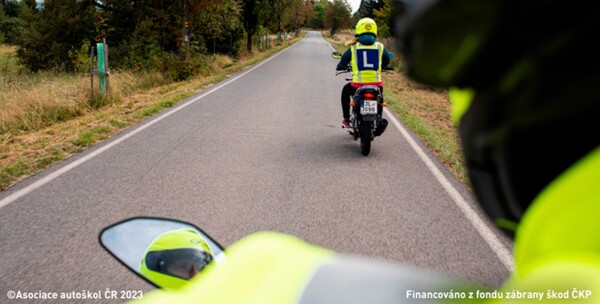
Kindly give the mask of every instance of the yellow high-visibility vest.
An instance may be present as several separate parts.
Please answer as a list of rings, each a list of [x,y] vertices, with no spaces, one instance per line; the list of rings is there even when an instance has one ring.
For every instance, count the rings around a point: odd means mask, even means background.
[[[384,50],[384,45],[377,41],[374,45],[364,45],[357,43],[351,46],[351,52],[352,56],[351,61],[351,65],[353,73],[352,83],[369,83],[374,84],[382,82],[381,72],[382,68],[382,61]]]

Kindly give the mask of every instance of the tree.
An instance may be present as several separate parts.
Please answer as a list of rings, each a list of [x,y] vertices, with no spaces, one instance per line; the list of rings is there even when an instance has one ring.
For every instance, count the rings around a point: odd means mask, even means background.
[[[351,8],[349,4],[344,0],[335,0],[325,7],[323,21],[326,27],[330,28],[331,35],[333,36],[339,30],[345,28],[349,28],[353,25],[353,20],[351,16]]]
[[[16,42],[19,47],[17,54],[26,67],[33,71],[56,67],[68,70],[74,69],[68,54],[71,49],[80,49],[86,39],[90,39],[94,36],[96,10],[84,2],[79,2],[72,0],[54,0],[45,2],[45,8],[37,13],[31,15],[26,26],[25,34],[18,38]]]
[[[4,43],[5,42],[5,38],[2,30],[2,26],[3,22],[6,18],[4,11],[4,7],[2,2],[0,2],[0,43]]]
[[[44,5],[34,11],[30,7],[36,2],[31,0],[0,0],[3,8],[6,2],[11,8],[11,12],[20,12],[24,23],[7,22],[10,16],[3,17],[0,21],[0,31],[8,25],[19,30],[18,24],[26,28],[21,31],[10,31],[22,34],[18,41],[19,48],[17,54],[27,67],[34,71],[59,67],[70,71],[74,68],[69,59],[74,57],[82,47],[106,39],[111,47],[111,65],[145,69],[163,69],[167,66],[186,66],[189,57],[204,53],[208,50],[235,55],[239,49],[244,34],[242,26],[244,19],[242,9],[244,4],[262,4],[268,0],[177,0],[173,1],[155,0],[45,0]],[[203,59],[199,56],[190,59],[199,66]],[[248,29],[261,23],[257,18],[254,26],[249,24]],[[260,11],[253,10],[255,15],[260,16]],[[6,31],[1,31],[7,39]],[[176,62],[178,55],[181,62]]]
[[[234,0],[221,0],[217,5],[215,1],[193,16],[193,34],[197,37],[201,37],[212,41],[212,46],[211,48],[213,53],[217,51],[217,42],[219,42],[220,50],[229,53],[234,53],[238,51],[234,48],[238,39],[235,34],[238,30],[242,29],[242,23],[241,19],[242,11],[239,3]]]
[[[36,0],[24,0],[25,5],[32,11],[35,11],[37,9],[37,5]]]
[[[304,19],[303,24],[305,25],[309,25],[309,21],[316,16],[316,12],[314,11],[312,1],[310,0],[305,0],[304,2],[303,15]]]
[[[330,4],[327,0],[319,0],[311,4],[314,14],[313,12],[313,17],[309,19],[307,24],[310,28],[317,29],[321,29],[325,27],[324,23],[323,22],[325,7],[326,7]]]
[[[305,24],[306,20],[305,13],[305,6],[302,0],[290,0],[286,10],[284,19],[286,24],[286,30],[296,31],[301,28]]]
[[[380,2],[379,9],[373,10],[374,18],[378,26],[378,36],[385,38],[392,36],[393,32],[394,12],[394,7],[388,2],[391,0],[379,0]]]
[[[266,25],[270,27],[274,32],[281,32],[284,28],[283,24],[285,11],[290,0],[264,0],[269,6],[270,12],[269,17],[266,23]]]
[[[381,5],[381,0],[361,0],[361,3],[358,12],[360,16],[360,18],[364,18],[366,17],[373,18],[374,16],[373,10],[381,9],[379,8],[383,5]]]
[[[19,15],[19,11],[21,6],[21,2],[16,0],[3,0],[2,4],[4,9],[4,12],[7,17],[18,17]]]
[[[247,36],[246,46],[249,53],[253,52],[252,51],[252,38],[257,32],[259,24],[259,2],[256,0],[241,0],[242,18],[242,24]]]
[[[25,29],[27,23],[24,19],[29,17],[31,15],[31,11],[25,4],[25,3],[14,0],[7,0],[5,1],[0,1],[0,42],[5,43],[13,44],[26,32]]]

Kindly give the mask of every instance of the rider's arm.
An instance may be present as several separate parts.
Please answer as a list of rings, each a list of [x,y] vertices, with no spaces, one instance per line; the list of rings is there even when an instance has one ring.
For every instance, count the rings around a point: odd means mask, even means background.
[[[346,67],[350,64],[351,58],[351,51],[349,47],[344,54],[342,56],[336,68],[336,70],[346,70]]]
[[[393,54],[386,49],[384,48],[383,56],[382,61],[382,67],[385,68],[390,64],[392,57],[393,59]]]

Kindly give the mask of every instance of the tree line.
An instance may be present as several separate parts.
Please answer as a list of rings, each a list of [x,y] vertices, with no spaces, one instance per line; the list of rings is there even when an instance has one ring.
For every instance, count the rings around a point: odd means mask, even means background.
[[[279,32],[298,32],[301,28],[330,29],[332,33],[345,28],[351,28],[359,17],[372,16],[377,3],[385,3],[381,0],[363,0],[360,15],[351,16],[351,9],[346,0],[176,0],[172,1],[154,0],[46,0],[40,3],[33,0],[0,0],[0,43],[9,43],[18,46],[17,55],[21,63],[31,71],[54,69],[65,71],[82,69],[91,48],[98,42],[106,40],[111,48],[111,64],[115,67],[138,69],[160,69],[165,67],[188,68],[201,66],[203,56],[214,53],[237,56],[242,52],[252,52],[258,37]]]

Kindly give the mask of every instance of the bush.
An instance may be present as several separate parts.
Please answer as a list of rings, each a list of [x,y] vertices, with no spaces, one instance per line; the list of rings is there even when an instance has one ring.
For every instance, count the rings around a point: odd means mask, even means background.
[[[22,19],[14,17],[4,19],[0,23],[0,37],[4,36],[0,42],[11,44],[15,44],[23,35],[26,24],[26,22]]]
[[[206,59],[201,56],[186,57],[182,59],[178,56],[171,54],[165,54],[163,59],[161,72],[169,79],[173,81],[180,81],[188,79],[197,74],[206,66]]]
[[[77,72],[89,72],[92,59],[90,57],[90,40],[84,40],[79,50],[71,49],[68,53],[68,55],[71,60],[72,64]]]

